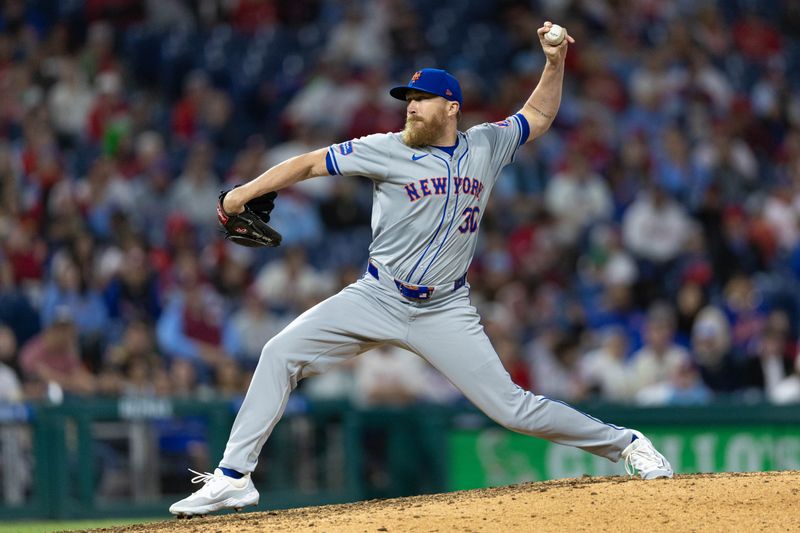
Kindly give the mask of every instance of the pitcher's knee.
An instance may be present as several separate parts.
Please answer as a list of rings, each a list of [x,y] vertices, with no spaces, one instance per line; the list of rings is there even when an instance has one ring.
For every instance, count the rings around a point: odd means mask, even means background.
[[[260,356],[259,365],[269,368],[273,372],[280,373],[287,372],[296,381],[318,373],[315,367],[309,364],[315,356],[308,353],[307,348],[300,346],[297,340],[282,334],[278,334],[267,342],[263,348]]]
[[[262,349],[259,361],[260,364],[268,364],[272,366],[287,367],[291,364],[291,353],[293,353],[289,345],[290,343],[281,338],[281,335],[279,334],[268,341]]]

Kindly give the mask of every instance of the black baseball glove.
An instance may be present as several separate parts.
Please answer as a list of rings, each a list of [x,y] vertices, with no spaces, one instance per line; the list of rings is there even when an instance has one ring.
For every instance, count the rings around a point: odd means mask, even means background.
[[[237,244],[249,247],[275,247],[281,245],[282,235],[269,226],[270,214],[274,207],[274,201],[277,196],[277,192],[270,192],[249,201],[244,205],[244,211],[238,214],[232,214],[226,213],[223,207],[223,200],[229,189],[220,193],[217,209],[218,222],[223,226],[226,238]]]

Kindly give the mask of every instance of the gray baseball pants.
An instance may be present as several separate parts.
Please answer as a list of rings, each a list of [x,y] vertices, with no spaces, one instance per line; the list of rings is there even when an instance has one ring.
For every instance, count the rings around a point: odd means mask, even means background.
[[[510,430],[578,448],[617,462],[622,450],[633,440],[631,430],[603,423],[567,405],[522,389],[511,380],[484,331],[477,311],[470,303],[468,285],[454,291],[452,285],[437,287],[430,300],[423,302],[408,300],[400,294],[388,273],[380,271],[380,281],[368,274],[335,295],[306,311],[265,345],[245,398],[235,420],[220,466],[248,474],[255,469],[260,451],[285,409],[289,395],[301,379],[322,373],[333,366],[379,345],[389,343],[414,352],[428,361],[454,384],[472,402],[493,420]]]

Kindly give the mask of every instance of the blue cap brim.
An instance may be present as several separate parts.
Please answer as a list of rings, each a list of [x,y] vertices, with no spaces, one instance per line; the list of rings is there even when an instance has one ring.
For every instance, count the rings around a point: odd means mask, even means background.
[[[435,96],[439,96],[438,94],[415,87],[405,86],[399,86],[392,88],[389,92],[389,94],[396,99],[406,101],[406,96],[409,90],[415,90],[421,92],[434,95]]]

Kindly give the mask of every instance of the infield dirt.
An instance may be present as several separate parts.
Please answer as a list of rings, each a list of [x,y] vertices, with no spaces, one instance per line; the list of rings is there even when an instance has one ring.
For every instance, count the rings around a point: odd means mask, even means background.
[[[166,533],[245,532],[473,532],[575,532],[707,531],[720,532],[745,531],[800,531],[800,471],[785,472],[678,475],[673,479],[647,481],[618,477],[568,479],[495,488],[330,506],[203,517],[95,530],[116,533],[141,533],[154,531]],[[262,502],[262,507],[268,507],[269,502]]]

